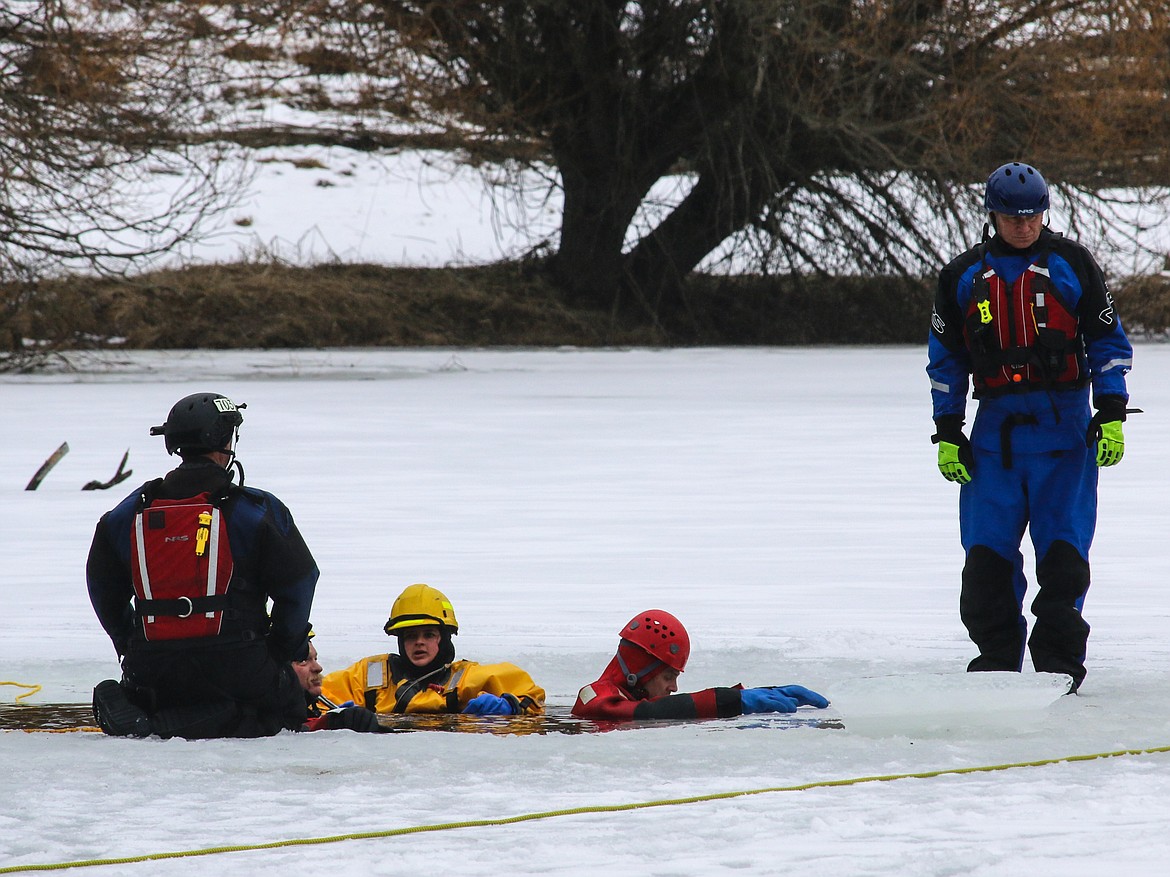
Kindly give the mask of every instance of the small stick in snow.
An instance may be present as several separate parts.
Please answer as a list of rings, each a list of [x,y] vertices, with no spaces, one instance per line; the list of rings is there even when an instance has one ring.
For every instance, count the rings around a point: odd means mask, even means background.
[[[119,483],[132,475],[133,470],[123,470],[127,461],[129,452],[127,448],[115,474],[109,481],[101,482],[94,480],[87,483],[82,487],[82,490],[88,490],[107,489]]]
[[[69,449],[67,442],[63,442],[44,462],[27,485],[25,490],[36,490],[42,481],[52,468],[68,453]]]

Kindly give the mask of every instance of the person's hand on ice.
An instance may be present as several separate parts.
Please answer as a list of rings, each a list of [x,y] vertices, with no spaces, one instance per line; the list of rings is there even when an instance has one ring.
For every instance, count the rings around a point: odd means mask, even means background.
[[[515,711],[507,698],[484,692],[473,699],[465,706],[462,712],[469,715],[512,715]]]
[[[741,697],[742,713],[746,715],[771,712],[790,713],[797,711],[798,705],[796,700],[773,688],[754,688],[741,690]]]
[[[325,713],[324,728],[330,730],[350,730],[363,733],[377,733],[383,730],[374,712],[363,707],[349,706],[335,709]]]
[[[821,694],[799,685],[774,686],[771,689],[795,701],[800,706],[811,706],[819,709],[828,708],[830,701]]]

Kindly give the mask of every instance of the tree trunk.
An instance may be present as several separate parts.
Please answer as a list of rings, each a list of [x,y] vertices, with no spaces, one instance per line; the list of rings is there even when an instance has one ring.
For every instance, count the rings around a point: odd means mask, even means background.
[[[564,199],[559,250],[553,260],[553,273],[573,305],[606,308],[616,308],[622,286],[623,259],[622,252],[625,235],[644,192],[631,190],[612,172],[601,172],[596,167],[584,171],[562,159],[561,164]]]
[[[703,174],[688,195],[653,232],[643,239],[624,259],[624,280],[627,291],[651,313],[660,316],[676,311],[685,304],[682,294],[684,280],[702,260],[730,236],[754,219],[768,196],[768,189],[757,182],[768,176],[758,172],[747,175],[740,186],[729,188],[710,174]]]

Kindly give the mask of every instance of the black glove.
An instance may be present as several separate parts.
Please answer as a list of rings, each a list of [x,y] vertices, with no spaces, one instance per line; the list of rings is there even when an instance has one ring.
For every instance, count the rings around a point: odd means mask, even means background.
[[[345,729],[357,732],[378,733],[384,730],[378,721],[376,713],[363,707],[353,706],[332,710],[325,714],[324,729],[335,730]]]

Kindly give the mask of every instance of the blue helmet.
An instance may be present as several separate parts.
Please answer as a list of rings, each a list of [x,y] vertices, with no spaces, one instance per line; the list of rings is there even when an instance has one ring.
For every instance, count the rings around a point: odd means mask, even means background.
[[[1023,216],[1040,214],[1049,208],[1049,192],[1045,180],[1035,168],[1019,162],[1011,162],[996,169],[988,178],[984,202],[987,211],[1017,216]]]

